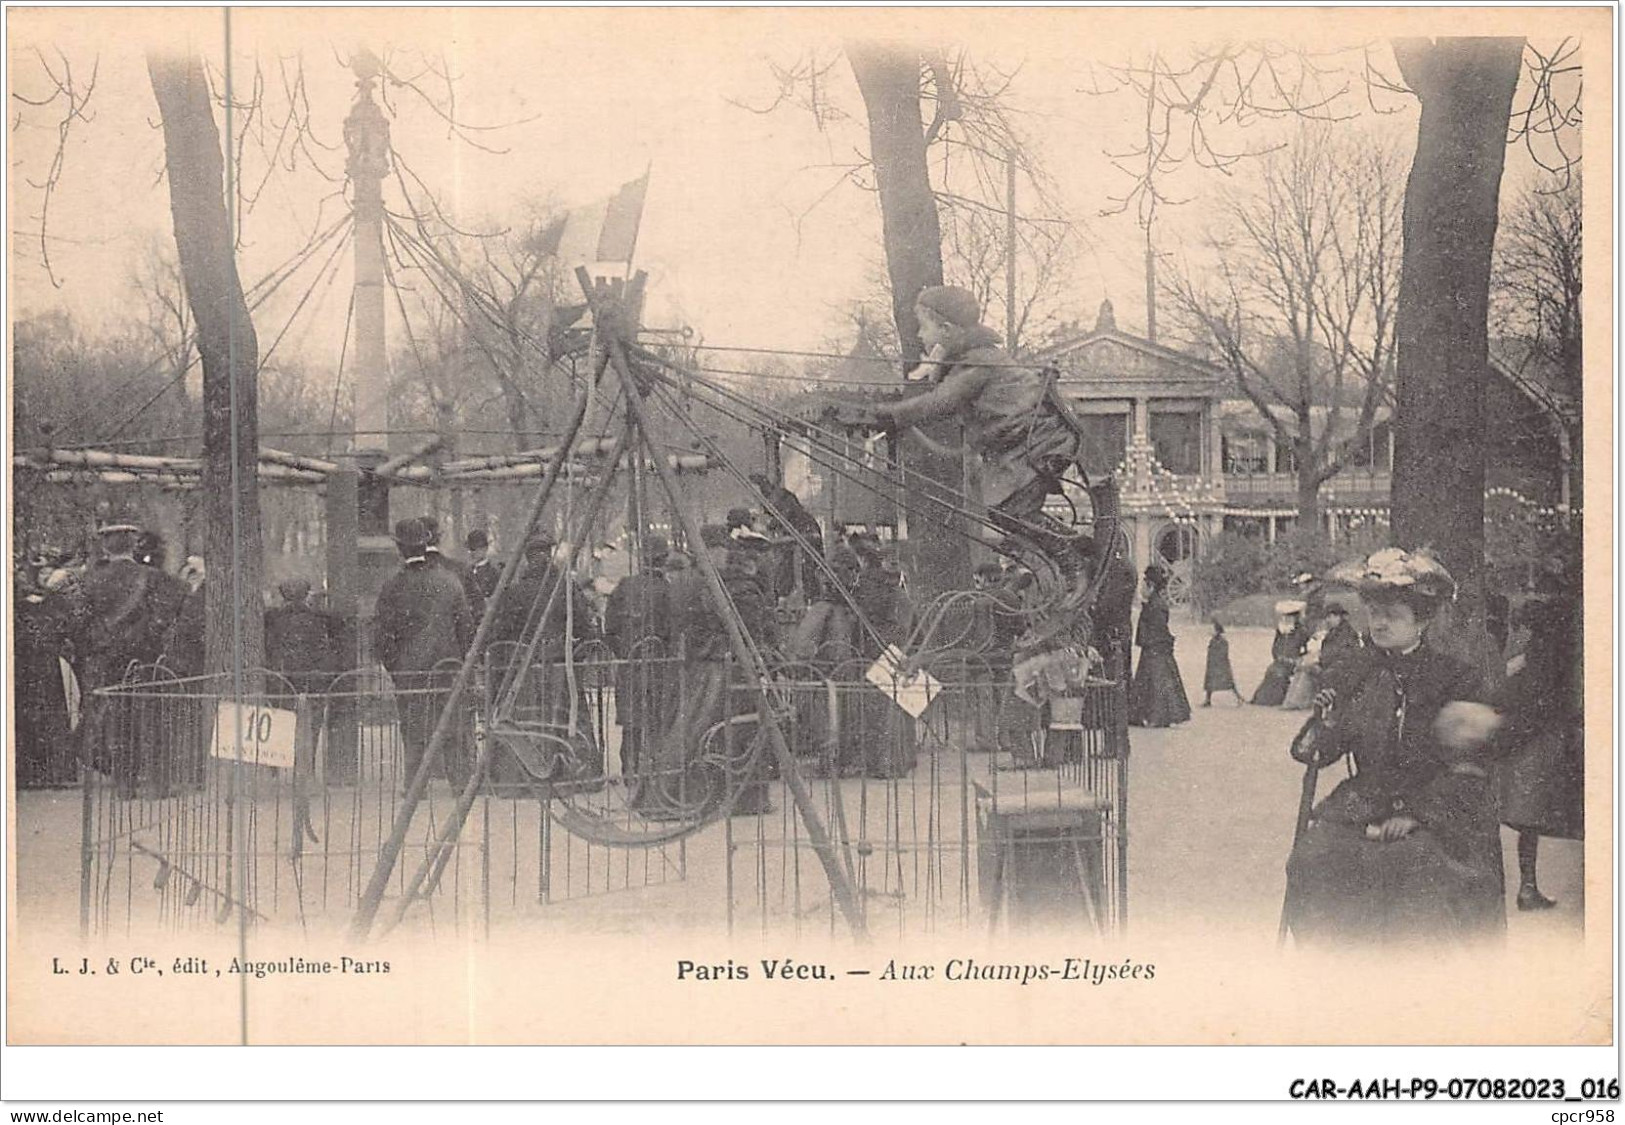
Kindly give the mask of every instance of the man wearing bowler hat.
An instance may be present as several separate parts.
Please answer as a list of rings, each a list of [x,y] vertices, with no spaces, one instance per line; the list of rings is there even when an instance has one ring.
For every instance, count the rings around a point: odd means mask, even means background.
[[[422,519],[401,520],[395,527],[396,544],[403,560],[401,568],[385,584],[378,597],[374,629],[374,654],[388,671],[396,691],[404,755],[402,787],[410,785],[427,748],[460,663],[474,635],[474,626],[461,580],[426,556],[432,538]],[[469,768],[466,723],[459,720],[445,746],[442,761],[445,775],[458,789],[465,782]]]
[[[471,613],[476,622],[482,617],[486,602],[495,591],[502,573],[502,564],[490,557],[490,535],[483,529],[476,529],[469,532],[465,540],[469,561],[464,578],[465,593],[469,599]]]

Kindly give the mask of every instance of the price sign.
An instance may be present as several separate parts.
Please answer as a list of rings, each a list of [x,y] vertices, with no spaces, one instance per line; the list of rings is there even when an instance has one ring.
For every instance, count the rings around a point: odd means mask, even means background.
[[[261,706],[221,703],[217,707],[211,755],[217,758],[272,767],[293,768],[295,764],[295,736],[297,717],[294,711]]]
[[[908,676],[902,675],[903,653],[895,646],[889,646],[866,672],[866,679],[885,693],[913,718],[918,719],[941,691],[941,683],[921,669]]]

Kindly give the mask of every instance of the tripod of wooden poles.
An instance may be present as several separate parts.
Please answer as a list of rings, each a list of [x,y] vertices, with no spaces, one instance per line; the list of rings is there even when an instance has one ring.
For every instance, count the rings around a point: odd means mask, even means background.
[[[457,725],[457,715],[474,682],[480,658],[492,630],[497,608],[521,567],[522,549],[534,532],[580,437],[595,387],[606,373],[613,373],[626,403],[626,426],[603,470],[605,485],[623,454],[634,463],[646,454],[690,543],[702,542],[700,522],[654,436],[644,387],[629,360],[629,345],[647,276],[640,270],[621,291],[595,285],[585,269],[577,269],[577,277],[593,316],[596,352],[587,385],[579,392],[565,436],[531,501],[522,530],[511,541],[497,587],[487,599],[479,625],[448,692],[428,744],[378,856],[349,932],[352,939],[363,940],[372,932],[389,883],[433,771]],[[769,673],[724,587],[720,573],[706,551],[695,551],[696,563],[705,580],[709,597],[725,627],[733,660],[753,674],[758,685],[758,724],[830,885],[832,896],[855,938],[866,939],[865,919],[855,890],[777,720],[769,693]],[[495,738],[486,738],[452,812],[391,912],[386,931],[399,923],[427,886],[432,888],[453,850],[486,775]],[[540,638],[532,636],[526,639],[532,650]]]

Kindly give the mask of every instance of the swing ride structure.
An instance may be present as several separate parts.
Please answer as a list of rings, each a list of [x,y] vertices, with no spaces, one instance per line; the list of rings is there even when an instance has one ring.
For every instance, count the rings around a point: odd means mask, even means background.
[[[86,935],[142,926],[340,926],[355,943],[394,932],[482,931],[546,919],[574,928],[725,924],[850,935],[1049,923],[1111,931],[1127,923],[1128,741],[1124,700],[1127,600],[1134,588],[1112,480],[1083,484],[1092,510],[1077,520],[1094,562],[1081,585],[1022,528],[996,524],[956,482],[935,481],[912,468],[896,442],[878,467],[854,465],[850,452],[862,411],[797,415],[639,343],[646,274],[598,278],[576,270],[591,325],[587,369],[558,438],[541,450],[422,466],[434,443],[390,456],[374,445],[351,464],[261,450],[262,481],[325,490],[330,518],[351,522],[350,561],[379,551],[391,486],[531,488],[521,522],[503,531],[508,556],[462,661],[447,662],[426,688],[394,683],[364,665],[316,692],[273,673],[185,678],[149,666],[96,693],[84,742],[80,923]],[[789,436],[818,472],[918,518],[942,520],[1031,575],[1018,594],[953,590],[918,608],[903,636],[885,636],[826,553],[764,495],[761,505],[854,628],[854,644],[839,654],[791,652],[751,628],[723,550],[713,550],[682,473],[721,472],[756,496],[750,473],[691,417],[695,403],[764,436]],[[618,496],[644,514],[655,489],[693,563],[711,643],[655,638],[622,652],[576,637],[573,573],[581,552],[603,539]],[[477,315],[487,300],[431,243],[380,209],[365,217],[357,191],[358,295],[363,241],[399,301],[385,245],[420,271],[455,316]],[[56,449],[32,456],[25,468],[56,484],[110,473],[184,489],[196,479],[186,459]],[[556,580],[528,583],[525,549],[539,531],[557,529]],[[401,717],[413,706],[435,716],[415,772],[406,776]],[[521,636],[496,643],[499,609],[534,589]],[[329,581],[354,605],[369,566],[345,560]],[[638,572],[646,516],[627,530]],[[1036,670],[1017,692],[1011,667]]]

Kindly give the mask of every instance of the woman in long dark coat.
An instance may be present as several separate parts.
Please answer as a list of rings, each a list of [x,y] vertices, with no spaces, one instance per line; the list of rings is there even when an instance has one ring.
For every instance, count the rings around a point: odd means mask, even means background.
[[[16,715],[16,781],[19,789],[72,782],[72,772],[65,768],[71,761],[69,714],[61,663],[72,627],[72,607],[67,595],[36,588],[27,570],[18,570],[14,606],[13,663]]]
[[[1137,627],[1136,642],[1141,649],[1141,655],[1130,690],[1128,704],[1129,722],[1135,726],[1166,727],[1189,720],[1191,713],[1187,697],[1174,656],[1174,637],[1169,627],[1169,606],[1165,595],[1166,574],[1155,568],[1147,568],[1144,575],[1147,591]]]
[[[1284,702],[1293,675],[1307,648],[1309,635],[1302,618],[1303,602],[1282,602],[1275,605],[1279,616],[1272,644],[1272,661],[1263,680],[1251,699],[1253,705],[1278,707]]]
[[[1583,839],[1584,742],[1583,733],[1583,683],[1580,674],[1580,640],[1574,602],[1563,598],[1533,603],[1526,612],[1530,631],[1524,654],[1510,662],[1500,702],[1510,721],[1506,740],[1514,749],[1499,771],[1502,822],[1517,831],[1520,884],[1516,901],[1519,911],[1544,910],[1557,904],[1539,891],[1536,872],[1539,837]]]
[[[1428,646],[1425,633],[1440,606],[1454,595],[1454,581],[1430,554],[1389,549],[1371,556],[1357,577],[1370,611],[1371,646],[1341,665],[1316,698],[1322,717],[1312,737],[1295,742],[1294,756],[1326,765],[1351,755],[1356,769],[1314,811],[1288,862],[1286,921],[1299,941],[1338,944],[1467,940],[1501,931],[1505,920],[1505,892],[1496,798],[1488,769],[1496,714],[1482,703],[1482,678],[1477,670]]]

